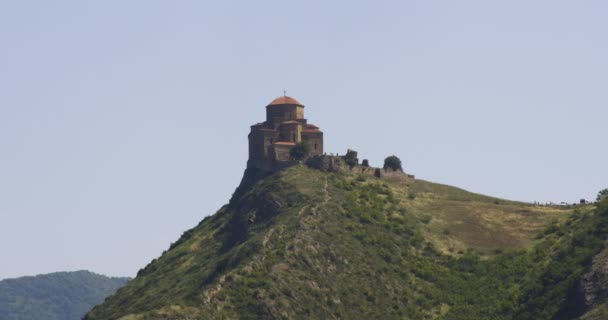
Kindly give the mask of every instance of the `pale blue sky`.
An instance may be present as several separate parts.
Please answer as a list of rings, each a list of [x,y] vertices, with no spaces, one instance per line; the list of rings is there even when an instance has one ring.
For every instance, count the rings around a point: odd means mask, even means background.
[[[569,202],[594,198],[597,191],[608,186],[606,123],[608,116],[608,2],[604,1],[78,1],[53,1],[1,0],[0,5],[0,279],[63,270],[87,269],[105,274],[132,276],[184,232],[226,203],[240,179],[246,163],[248,126],[264,119],[264,106],[285,89],[306,105],[306,117],[324,130],[326,151],[343,153],[350,147],[378,166],[386,155],[397,154],[408,171],[420,178],[458,186],[472,191],[515,200]]]

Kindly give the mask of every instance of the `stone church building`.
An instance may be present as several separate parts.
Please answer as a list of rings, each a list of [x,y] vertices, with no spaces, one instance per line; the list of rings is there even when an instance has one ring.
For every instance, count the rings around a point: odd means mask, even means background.
[[[295,99],[291,97],[284,95],[273,100],[270,104],[266,106],[266,121],[251,126],[251,131],[249,135],[249,166],[267,169],[274,169],[282,162],[290,161],[290,151],[297,143],[305,142],[311,147],[311,154],[323,154],[323,134],[317,126],[308,123],[304,116],[304,105]]]

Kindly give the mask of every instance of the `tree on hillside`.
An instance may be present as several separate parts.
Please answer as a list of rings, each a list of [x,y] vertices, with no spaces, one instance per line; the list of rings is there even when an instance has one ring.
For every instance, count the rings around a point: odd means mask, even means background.
[[[346,164],[351,168],[357,165],[358,165],[358,163],[357,152],[353,150],[348,149],[348,150],[345,156],[343,156],[343,158]]]
[[[402,167],[402,163],[400,159],[397,157],[393,155],[388,157],[384,160],[384,165],[383,167],[385,170],[388,169],[403,171]]]
[[[306,158],[310,153],[311,152],[311,148],[309,144],[305,142],[300,142],[290,149],[290,157],[293,159],[298,160],[302,160]]]
[[[608,188],[602,190],[598,193],[597,198],[597,199],[595,200],[600,201],[605,198],[608,197]]]

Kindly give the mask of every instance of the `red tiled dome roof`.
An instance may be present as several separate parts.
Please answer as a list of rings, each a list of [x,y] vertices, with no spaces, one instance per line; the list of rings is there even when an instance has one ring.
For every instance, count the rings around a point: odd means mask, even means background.
[[[287,104],[302,105],[300,102],[293,98],[288,96],[282,96],[273,100],[269,105],[280,105]]]

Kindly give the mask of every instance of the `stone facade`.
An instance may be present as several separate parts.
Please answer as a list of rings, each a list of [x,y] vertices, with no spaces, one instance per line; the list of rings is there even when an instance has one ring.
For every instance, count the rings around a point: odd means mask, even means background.
[[[306,142],[311,148],[311,155],[319,155],[323,154],[323,134],[318,127],[307,123],[307,119],[304,118],[304,106],[295,99],[287,96],[282,96],[272,101],[266,108],[266,121],[251,126],[251,131],[249,135],[249,156],[248,167],[255,167],[268,170],[275,170],[291,160],[289,155],[290,151],[297,143]]]

